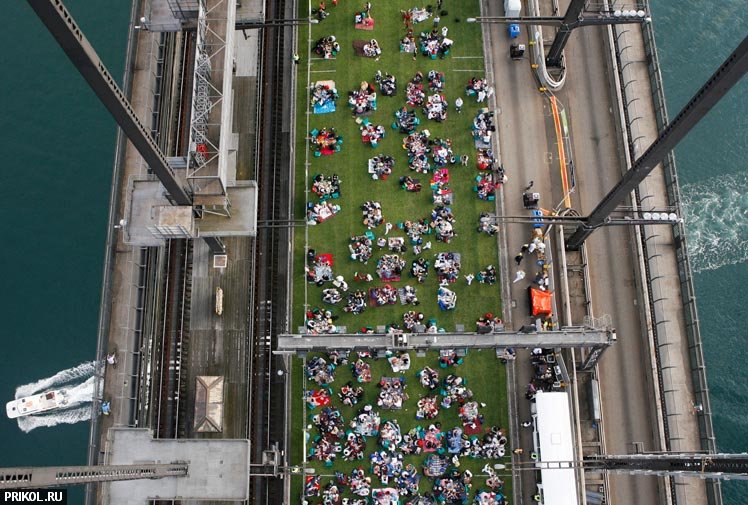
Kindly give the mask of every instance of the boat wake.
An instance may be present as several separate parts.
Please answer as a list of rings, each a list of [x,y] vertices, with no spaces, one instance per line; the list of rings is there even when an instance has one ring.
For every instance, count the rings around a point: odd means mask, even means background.
[[[693,270],[697,273],[716,269],[726,265],[738,264],[748,261],[748,194],[744,188],[748,188],[748,173],[722,175],[697,184],[684,185],[681,191],[685,221],[688,237],[688,250]]]
[[[95,380],[96,362],[88,362],[60,372],[50,377],[18,387],[15,394],[16,399],[55,389],[65,389],[67,403],[64,407],[47,412],[17,418],[19,428],[27,433],[34,429],[41,427],[51,427],[60,424],[72,424],[90,419],[92,412],[92,402],[95,395]]]

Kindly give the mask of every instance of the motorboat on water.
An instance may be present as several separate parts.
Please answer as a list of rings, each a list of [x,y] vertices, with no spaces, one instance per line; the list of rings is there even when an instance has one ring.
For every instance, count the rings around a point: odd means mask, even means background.
[[[53,410],[65,406],[68,402],[66,395],[65,390],[55,390],[41,393],[11,401],[6,403],[6,415],[11,419]]]

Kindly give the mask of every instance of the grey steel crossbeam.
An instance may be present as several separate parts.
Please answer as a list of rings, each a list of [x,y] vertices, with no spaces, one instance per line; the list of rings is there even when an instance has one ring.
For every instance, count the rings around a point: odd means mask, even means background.
[[[563,329],[559,331],[547,331],[526,333],[520,332],[501,332],[485,334],[472,333],[402,334],[398,335],[382,334],[327,334],[323,335],[285,334],[278,336],[278,351],[292,353],[319,351],[325,351],[334,349],[361,350],[429,350],[474,348],[478,349],[513,348],[534,348],[538,347],[549,348],[606,347],[615,343],[616,335],[614,330],[598,330],[581,327]]]
[[[171,200],[178,205],[192,205],[192,199],[180,182],[148,130],[136,116],[130,104],[68,11],[60,0],[27,0],[30,5],[77,69],[113,117],[123,131],[167,190]]]
[[[557,32],[552,45],[546,57],[546,66],[556,67],[560,65],[562,52],[574,27],[572,24],[578,22],[587,0],[571,0],[566,12],[562,23]]]
[[[631,474],[674,475],[692,476],[701,478],[734,479],[744,480],[748,479],[748,454],[700,453],[650,453],[646,454],[616,455],[593,455],[585,458],[585,469],[595,468]]]
[[[675,147],[690,131],[748,71],[748,37],[746,37],[732,53],[697,92],[678,114],[660,133],[658,137],[625,174],[620,181],[601,201],[588,217],[588,224],[579,226],[566,243],[568,249],[576,250],[596,228],[605,222],[608,217],[624,198],[628,196]]]
[[[188,475],[189,465],[185,463],[167,464],[115,465],[89,466],[0,468],[0,489],[15,489],[65,486],[95,482],[131,480],[138,479],[154,479],[166,477],[179,477]]]
[[[512,24],[527,25],[560,26],[566,26],[573,28],[588,26],[641,23],[647,22],[647,18],[631,17],[615,17],[613,14],[604,12],[585,12],[581,17],[568,24],[564,22],[565,17],[551,16],[525,16],[511,17],[501,16],[468,18],[469,23],[472,18],[478,23]]]

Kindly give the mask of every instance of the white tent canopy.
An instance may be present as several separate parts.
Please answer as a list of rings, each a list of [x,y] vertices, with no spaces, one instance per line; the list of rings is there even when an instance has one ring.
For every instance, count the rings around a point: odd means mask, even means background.
[[[540,391],[535,395],[536,405],[536,425],[539,456],[539,462],[571,462],[575,460],[571,424],[571,419],[568,395],[563,392],[544,392]],[[541,472],[543,505],[578,505],[577,481],[574,468],[542,468]]]

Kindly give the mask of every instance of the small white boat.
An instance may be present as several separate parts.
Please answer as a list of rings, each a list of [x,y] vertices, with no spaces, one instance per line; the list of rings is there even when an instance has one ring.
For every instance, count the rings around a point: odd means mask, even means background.
[[[65,406],[68,402],[64,390],[55,390],[37,394],[27,397],[8,402],[6,405],[6,415],[11,419],[48,411]]]

